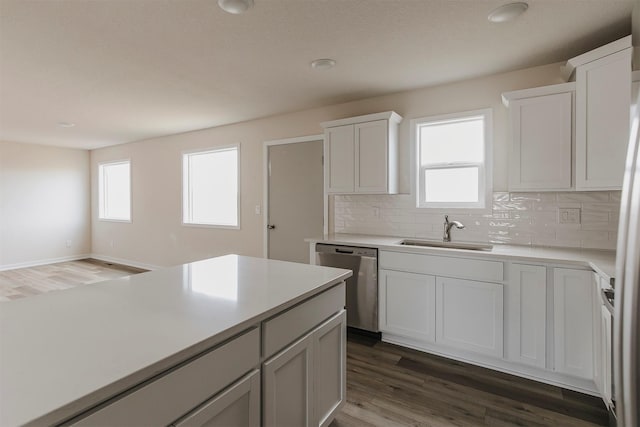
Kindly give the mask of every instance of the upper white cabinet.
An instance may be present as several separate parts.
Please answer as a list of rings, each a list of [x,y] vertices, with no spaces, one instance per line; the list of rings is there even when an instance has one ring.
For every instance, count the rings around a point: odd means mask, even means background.
[[[509,171],[509,189],[518,191],[529,190],[541,191],[548,190],[553,191],[570,189],[572,185],[573,100],[575,89],[574,82],[556,85],[510,92],[503,94],[503,101],[509,110],[510,129],[511,137]]]
[[[573,59],[568,62],[575,67],[576,93],[576,190],[601,190],[621,188],[627,147],[629,138],[631,94],[631,69],[632,53],[630,36]]]
[[[325,180],[327,193],[334,194],[347,193],[378,194],[394,194],[398,192],[398,125],[403,118],[394,112],[380,113],[321,123],[325,131]]]
[[[587,379],[593,379],[593,291],[591,273],[586,270],[578,270],[559,268],[554,268],[554,352],[555,368],[557,372]]]

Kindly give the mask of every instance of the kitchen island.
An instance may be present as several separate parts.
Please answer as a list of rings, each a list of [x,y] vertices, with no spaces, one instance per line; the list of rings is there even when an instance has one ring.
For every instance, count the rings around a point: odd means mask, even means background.
[[[305,420],[305,424],[327,424],[344,401],[344,281],[352,271],[232,255],[228,255],[63,291],[0,304],[0,425],[101,425],[180,424],[183,420],[206,422],[202,417],[219,415],[226,422],[238,414],[246,425],[272,425],[282,419]],[[304,361],[305,376],[299,384],[287,384],[276,376],[286,371],[287,361]],[[293,391],[297,400],[304,400],[299,413],[285,413],[282,400]],[[314,378],[319,369],[334,368],[325,378]],[[318,395],[316,390],[338,389],[336,396]],[[335,357],[313,358],[314,352]]]

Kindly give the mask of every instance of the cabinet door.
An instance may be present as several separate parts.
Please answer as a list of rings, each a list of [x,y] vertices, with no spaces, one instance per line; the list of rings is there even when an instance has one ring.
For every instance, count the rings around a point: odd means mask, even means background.
[[[571,189],[572,139],[572,93],[566,92],[517,100],[513,101],[509,107],[512,127],[512,144],[511,161],[509,165],[509,188],[513,190],[538,190]]]
[[[314,420],[314,426],[324,427],[330,424],[336,414],[345,402],[346,396],[346,311],[342,311],[316,330],[313,335],[314,339]]]
[[[326,129],[325,134],[325,171],[327,190],[328,193],[354,193],[355,162],[354,125],[345,125]]]
[[[501,284],[488,283],[466,280],[438,277],[436,281],[436,292],[437,300],[436,311],[437,315],[436,342],[445,345],[460,349],[486,354],[497,357],[503,358],[503,288]]]
[[[600,295],[600,276],[596,273],[592,273],[593,283],[593,292],[592,296],[593,300],[593,341],[594,345],[593,356],[593,376],[596,387],[603,399],[605,394],[604,381],[604,363],[603,358],[604,350],[602,318],[601,314],[602,306]]]
[[[576,190],[600,189],[621,189],[630,128],[631,58],[631,48],[630,48],[578,67],[576,73]]]
[[[233,426],[238,427],[258,427],[260,423],[260,372],[255,370],[223,392],[201,406],[173,425],[177,427]]]
[[[285,426],[295,426],[306,427],[312,425],[313,357],[313,335],[309,334],[275,356],[263,365],[263,387],[264,391],[263,406],[263,425],[276,427]]]
[[[377,121],[355,124],[355,153],[356,157],[355,168],[355,192],[360,193],[384,193],[388,192],[388,120],[377,120]]]
[[[590,271],[554,268],[554,349],[555,371],[587,379],[593,379],[593,296],[591,275]]]
[[[507,288],[507,358],[512,361],[542,368],[546,367],[546,268],[542,266],[511,264],[510,269],[510,279]]]
[[[380,270],[379,281],[380,329],[385,332],[432,343],[435,339],[435,321],[436,317],[435,296],[435,277],[429,275],[409,273],[387,270]]]
[[[612,340],[612,318],[611,314],[603,304],[600,311],[601,329],[602,342],[599,349],[601,354],[602,366],[602,381],[603,391],[602,395],[605,402],[608,406],[612,405],[613,394],[612,375],[613,377],[612,366],[612,351],[613,347]]]

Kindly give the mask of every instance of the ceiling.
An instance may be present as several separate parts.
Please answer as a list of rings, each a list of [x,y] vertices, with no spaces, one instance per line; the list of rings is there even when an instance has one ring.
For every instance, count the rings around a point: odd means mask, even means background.
[[[484,0],[255,0],[255,6],[243,15],[231,15],[218,8],[216,0],[0,0],[0,140],[36,143],[90,149],[247,120],[516,69],[562,61],[631,33],[631,16],[634,0],[528,0],[530,10],[513,22],[492,25],[486,18],[489,12],[506,1]],[[308,63],[317,58],[334,58],[338,64],[333,70],[312,70]],[[72,128],[60,128],[59,122],[76,123]]]

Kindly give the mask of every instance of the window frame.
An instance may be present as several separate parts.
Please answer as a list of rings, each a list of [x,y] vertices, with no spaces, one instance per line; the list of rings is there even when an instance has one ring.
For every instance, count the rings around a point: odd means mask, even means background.
[[[182,182],[182,201],[181,224],[186,227],[209,228],[241,230],[241,146],[239,143],[228,145],[182,151],[181,156]],[[191,155],[212,153],[233,150],[237,150],[236,169],[237,195],[236,198],[236,219],[237,225],[214,224],[194,222],[186,222],[186,210],[191,201],[187,199],[190,195],[189,175],[188,177],[189,170],[187,166],[186,159]],[[189,210],[190,215],[193,212]]]
[[[416,118],[410,121],[411,131],[411,154],[414,160],[412,164],[413,187],[412,192],[415,196],[416,207],[423,209],[446,209],[450,211],[458,210],[462,212],[477,211],[486,211],[491,208],[492,192],[492,158],[493,136],[493,112],[491,108],[474,110]],[[434,164],[430,164],[426,166],[421,165],[420,138],[420,127],[427,124],[434,124],[461,121],[465,121],[474,117],[482,117],[484,121],[484,161],[480,163],[476,162],[457,162]],[[478,167],[478,202],[430,202],[425,200],[424,189],[424,179],[426,170],[460,169]]]
[[[101,221],[127,223],[132,223],[133,213],[133,187],[132,164],[131,158],[126,158],[124,159],[103,161],[98,163],[98,220]],[[104,166],[117,165],[120,164],[128,164],[129,168],[129,219],[103,217],[102,216],[106,202],[105,198],[106,194],[104,188]]]

